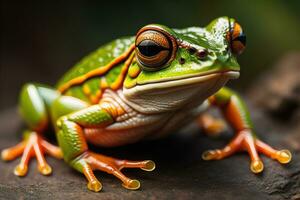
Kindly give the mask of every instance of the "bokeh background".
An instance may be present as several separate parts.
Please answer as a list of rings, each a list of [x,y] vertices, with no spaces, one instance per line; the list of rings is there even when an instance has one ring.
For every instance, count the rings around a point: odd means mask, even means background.
[[[139,28],[149,23],[160,23],[172,27],[181,28],[191,26],[204,26],[214,18],[225,15],[236,18],[240,23],[247,35],[247,49],[239,59],[242,69],[242,74],[239,80],[232,81],[231,86],[243,91],[252,83],[253,85],[258,75],[269,69],[270,73],[272,65],[282,56],[287,53],[300,50],[300,1],[272,0],[253,0],[249,1],[229,0],[218,1],[214,0],[206,1],[196,0],[164,1],[160,0],[148,1],[37,1],[17,1],[1,0],[1,11],[0,90],[0,110],[16,105],[18,93],[22,85],[26,82],[40,82],[53,85],[63,73],[82,57],[102,44],[122,36],[135,34]]]

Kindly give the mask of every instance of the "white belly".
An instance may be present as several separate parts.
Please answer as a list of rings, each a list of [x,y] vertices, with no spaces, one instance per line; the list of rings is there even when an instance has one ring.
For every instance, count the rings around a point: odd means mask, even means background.
[[[143,139],[152,139],[159,138],[168,134],[174,133],[179,129],[195,119],[202,112],[207,109],[208,105],[207,100],[205,102],[199,105],[199,103],[194,105],[191,103],[187,105],[178,110],[156,114],[143,114],[138,112],[134,110],[130,107],[125,105],[121,105],[127,110],[125,114],[117,118],[113,124],[108,126],[104,128],[90,128],[84,130],[86,138],[88,141],[96,145],[109,147],[114,146],[118,146],[136,142]],[[113,96],[113,98],[118,98],[113,94],[108,94]]]

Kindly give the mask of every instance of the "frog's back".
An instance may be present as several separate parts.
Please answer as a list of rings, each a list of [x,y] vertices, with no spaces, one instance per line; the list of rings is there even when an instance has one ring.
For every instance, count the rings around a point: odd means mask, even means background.
[[[134,47],[134,37],[125,37],[120,39],[115,40],[107,44],[102,46],[82,59],[63,76],[58,82],[56,87],[59,91],[65,95],[72,96],[91,103],[96,103],[101,97],[103,90],[107,88],[111,88],[115,89],[120,86],[121,83],[119,79],[123,79],[121,71],[125,64],[126,60],[130,58],[132,54]]]

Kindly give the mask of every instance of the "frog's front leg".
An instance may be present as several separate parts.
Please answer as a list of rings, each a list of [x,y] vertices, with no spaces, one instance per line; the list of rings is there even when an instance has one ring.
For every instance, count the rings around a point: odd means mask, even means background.
[[[210,150],[203,153],[202,158],[205,160],[217,160],[222,159],[231,155],[240,150],[246,150],[249,154],[251,159],[251,163],[250,168],[252,172],[257,173],[262,172],[264,167],[262,162],[257,153],[262,153],[271,158],[277,160],[281,163],[285,164],[291,161],[291,153],[287,150],[276,150],[271,147],[257,138],[253,130],[253,128],[249,113],[245,105],[241,99],[236,93],[231,90],[227,88],[222,88],[221,90],[209,99],[210,103],[217,106],[221,109],[223,114],[227,120],[233,127],[237,134],[233,140],[226,146],[222,149]]]
[[[77,170],[85,175],[88,181],[88,189],[96,192],[101,190],[102,186],[101,184],[94,175],[93,170],[100,170],[112,174],[118,178],[123,182],[123,186],[128,189],[138,189],[140,185],[139,181],[128,178],[120,171],[123,168],[139,168],[148,171],[154,170],[155,166],[154,162],[149,160],[143,161],[133,161],[121,160],[94,153],[88,150],[87,142],[86,142],[84,134],[84,128],[103,128],[113,123],[115,118],[122,112],[121,108],[112,103],[101,103],[62,117],[57,122],[58,131],[57,134],[58,141],[63,153],[64,160]]]

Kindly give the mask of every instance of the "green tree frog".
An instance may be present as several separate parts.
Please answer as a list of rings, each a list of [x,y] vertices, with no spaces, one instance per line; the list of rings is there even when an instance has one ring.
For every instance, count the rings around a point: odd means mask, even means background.
[[[93,170],[100,170],[113,175],[122,181],[122,185],[126,188],[134,190],[140,188],[140,181],[129,178],[120,171],[124,168],[139,168],[146,171],[153,171],[156,164],[150,160],[136,161],[117,159],[90,151],[88,147],[88,142],[100,146],[110,147],[134,143],[144,139],[157,139],[174,132],[194,120],[201,122],[208,131],[215,132],[221,127],[217,120],[207,117],[203,114],[209,107],[214,106],[219,107],[224,116],[237,134],[228,145],[221,149],[209,150],[203,153],[202,158],[206,160],[217,160],[225,158],[241,150],[247,151],[251,159],[250,170],[255,173],[261,173],[264,167],[259,155],[261,153],[284,164],[291,160],[291,153],[287,150],[277,150],[258,139],[253,130],[253,126],[246,106],[238,94],[223,85],[230,79],[239,78],[240,68],[236,57],[243,52],[246,42],[246,37],[240,25],[233,18],[221,17],[212,21],[205,27],[191,27],[183,29],[172,29],[166,26],[155,24],[148,25],[140,29],[135,36],[117,39],[99,48],[81,60],[60,79],[55,87],[32,83],[25,84],[20,93],[19,104],[19,110],[28,128],[24,133],[22,142],[10,148],[3,150],[1,155],[3,160],[12,160],[20,156],[21,160],[14,170],[15,175],[20,176],[26,175],[29,161],[32,157],[36,157],[39,171],[46,176],[53,171],[44,158],[45,153],[57,158],[63,158],[66,163],[86,177],[88,189],[98,192],[102,187],[101,182],[94,176]],[[55,128],[58,147],[46,141],[42,134],[50,125]]]

